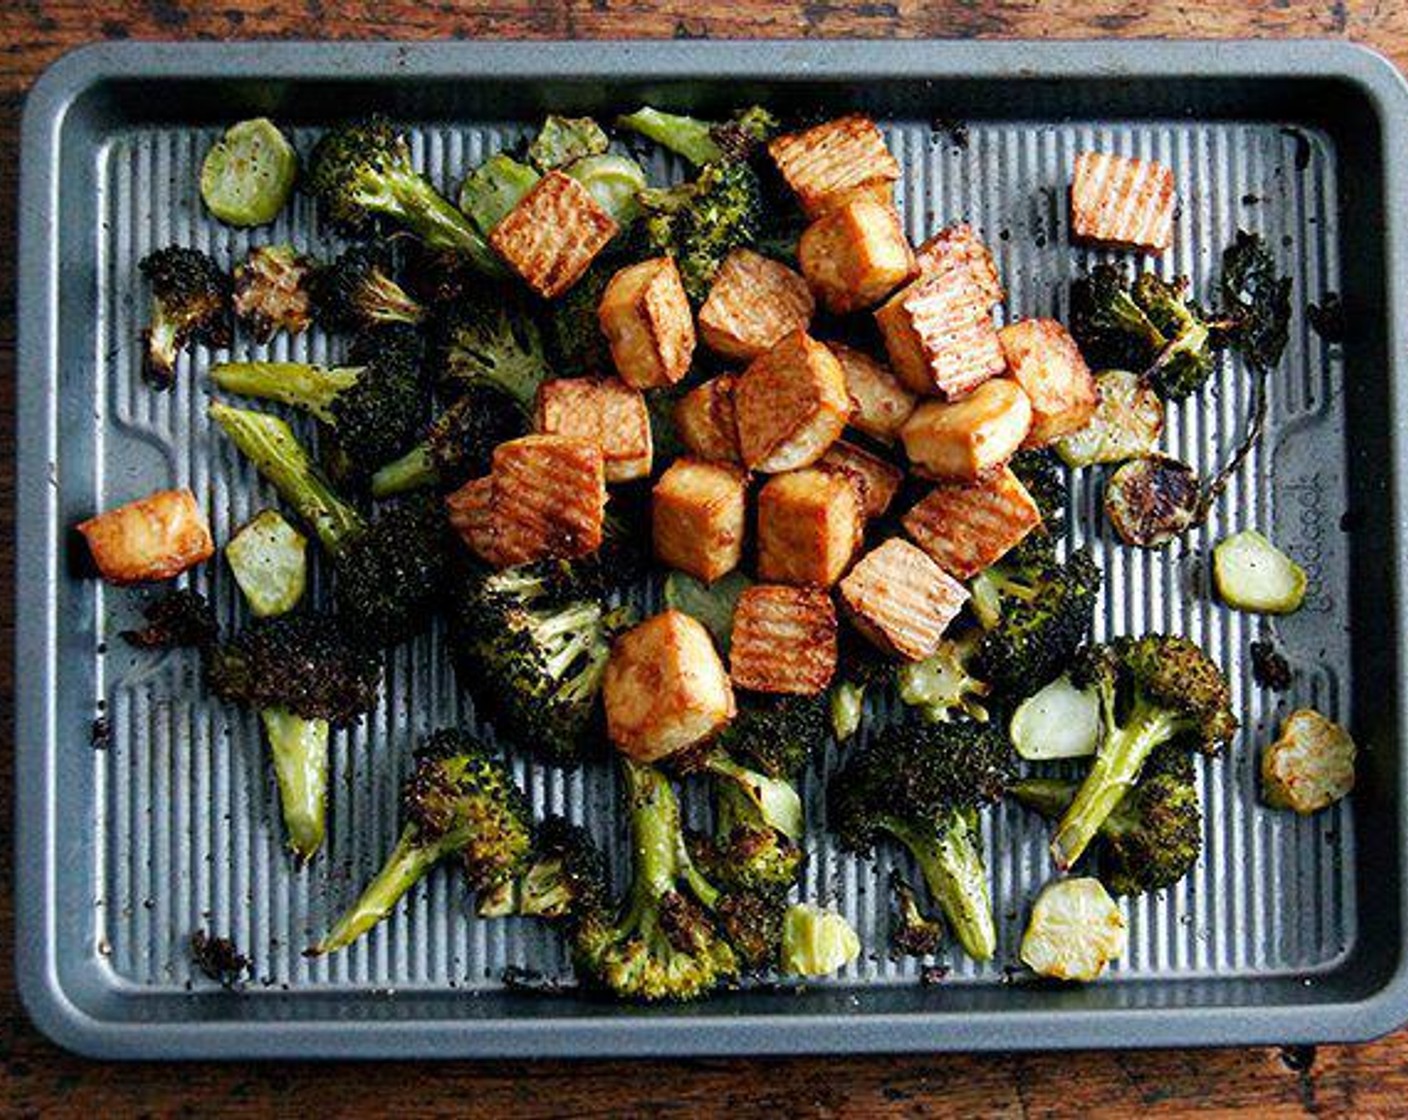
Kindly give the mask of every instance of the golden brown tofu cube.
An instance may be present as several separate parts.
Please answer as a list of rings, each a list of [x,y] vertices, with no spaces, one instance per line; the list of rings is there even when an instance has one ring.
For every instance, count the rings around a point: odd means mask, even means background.
[[[530,435],[502,443],[494,450],[491,472],[492,485],[486,561],[504,567],[550,558],[571,559],[595,552],[601,544],[606,491],[602,449],[592,441],[557,435]]]
[[[698,315],[698,331],[705,344],[721,355],[747,362],[769,349],[780,339],[792,331],[808,327],[815,310],[815,302],[805,279],[785,265],[746,248],[739,248],[730,253],[719,270]]]
[[[761,580],[778,583],[825,586],[833,585],[845,570],[860,539],[864,521],[859,490],[852,478],[841,472],[818,469],[805,469],[774,476],[761,489],[758,501],[758,575]]]
[[[729,375],[720,375],[696,387],[678,401],[674,411],[675,426],[681,441],[691,454],[700,459],[735,463],[741,461],[734,397],[736,378]]]
[[[838,440],[819,461],[818,466],[845,474],[857,485],[861,501],[863,516],[868,520],[882,515],[890,505],[903,482],[904,472],[897,466],[848,441]]]
[[[893,181],[899,178],[899,166],[873,121],[863,115],[849,115],[802,131],[777,137],[769,145],[769,151],[784,179],[796,194],[804,212],[813,219],[853,198],[862,197],[885,203],[891,202]]]
[[[814,293],[830,311],[841,314],[872,307],[917,273],[915,259],[894,206],[856,198],[814,221],[803,233],[798,244],[798,257],[802,272]]]
[[[826,689],[834,675],[837,658],[837,621],[834,605],[825,589],[761,584],[745,589],[736,603],[730,651],[730,673],[735,686],[765,693],[814,695]]]
[[[1005,467],[977,484],[938,486],[903,517],[903,526],[916,543],[945,571],[958,580],[967,580],[993,564],[1041,524],[1042,518],[1037,504],[1010,469]]]
[[[539,433],[571,436],[595,442],[603,451],[605,478],[608,483],[628,481],[648,477],[652,467],[652,442],[648,411],[643,394],[615,377],[546,380],[540,387],[537,396],[534,427]]]
[[[1176,205],[1174,176],[1170,168],[1156,162],[1095,152],[1084,152],[1077,156],[1071,190],[1071,222],[1073,239],[1092,243],[1161,252],[1171,246]]]
[[[99,514],[79,524],[76,529],[84,537],[101,578],[117,585],[170,579],[210,558],[215,548],[208,523],[192,492],[186,488],[160,491]]]
[[[655,484],[652,495],[652,527],[655,556],[663,564],[685,572],[709,583],[735,568],[739,564],[746,528],[746,477],[742,469],[724,464],[681,458],[672,463]]]
[[[497,536],[494,531],[493,510],[493,480],[489,475],[468,482],[444,498],[450,525],[475,555],[491,566],[498,568],[508,566],[497,547]]]
[[[914,392],[952,398],[963,395],[1002,371],[1005,363],[988,301],[967,270],[951,269],[919,278],[891,297],[875,314],[894,372]]]
[[[618,230],[617,224],[584,186],[559,170],[547,173],[489,233],[489,244],[537,294],[551,300],[571,288]]]
[[[890,538],[861,558],[841,582],[839,592],[847,617],[868,640],[884,651],[909,660],[923,660],[937,651],[944,633],[970,596],[965,586],[943,571],[924,551],[899,538]]]
[[[773,348],[753,361],[735,384],[734,399],[742,461],[751,469],[765,473],[776,473],[808,466],[817,461],[839,436],[849,417],[851,408],[843,371],[832,351],[800,330],[779,341]]]
[[[621,753],[638,762],[651,763],[689,749],[723,729],[736,713],[731,683],[707,630],[699,621],[679,611],[668,610],[637,625],[615,640],[603,677],[602,692],[609,737]]]
[[[917,397],[881,362],[864,352],[841,343],[833,342],[828,344],[840,362],[845,376],[847,391],[853,406],[850,422],[856,429],[884,443],[893,443],[900,428],[917,406]]]
[[[1001,303],[1005,295],[991,251],[968,224],[959,223],[947,227],[927,239],[915,252],[917,265],[921,274],[933,274],[958,265],[965,268],[988,302],[990,307]]]
[[[689,369],[696,342],[692,312],[674,258],[660,257],[623,268],[614,275],[604,291],[598,311],[600,326],[608,340],[614,364],[623,381],[636,389],[646,389],[670,385],[680,380]]]
[[[1095,380],[1073,338],[1061,323],[1047,319],[1024,319],[1006,326],[999,333],[1010,376],[1025,392],[1031,407],[1031,427],[1025,441],[1026,446],[1043,446],[1084,427],[1094,414],[1098,400]]]
[[[945,481],[972,481],[1005,462],[1023,445],[1032,421],[1032,408],[1022,388],[1009,378],[997,378],[986,382],[957,401],[929,401],[919,406],[900,431],[905,449],[918,474]]]

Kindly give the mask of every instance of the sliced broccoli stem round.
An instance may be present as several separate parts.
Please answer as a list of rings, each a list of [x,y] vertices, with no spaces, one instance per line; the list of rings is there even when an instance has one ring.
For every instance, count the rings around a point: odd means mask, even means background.
[[[338,920],[330,931],[304,955],[315,957],[336,951],[351,944],[389,915],[401,899],[420,881],[445,853],[445,845],[441,843],[424,843],[415,825],[408,825],[403,831],[396,846],[380,871],[357,900]]]
[[[931,832],[918,830],[900,821],[889,821],[886,826],[913,854],[933,895],[966,953],[976,961],[987,961],[995,954],[996,934],[986,870],[980,846],[975,815],[953,810],[942,825]]]
[[[280,794],[282,813],[291,849],[300,865],[309,861],[321,846],[325,835],[326,804],[328,784],[328,748],[330,725],[326,720],[301,718],[283,709],[263,709],[260,714],[269,743]]]
[[[428,443],[423,443],[413,448],[404,455],[379,469],[372,476],[370,486],[373,497],[381,498],[436,485],[440,479],[432,450]]]
[[[210,370],[211,381],[220,389],[244,396],[277,401],[306,411],[324,423],[333,424],[332,406],[341,393],[355,384],[364,371],[360,368],[321,367],[299,362],[252,362],[219,363]]]

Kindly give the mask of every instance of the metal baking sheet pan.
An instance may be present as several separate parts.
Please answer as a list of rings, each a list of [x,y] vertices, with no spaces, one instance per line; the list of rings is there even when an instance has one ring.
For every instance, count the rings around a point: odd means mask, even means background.
[[[60,1043],[94,1056],[147,1058],[738,1054],[1281,1042],[1365,1038],[1408,1019],[1401,583],[1405,553],[1403,385],[1408,374],[1408,99],[1402,79],[1381,57],[1341,43],[665,43],[108,45],[83,50],[56,63],[29,96],[23,133],[19,380],[17,805],[18,978],[34,1020]],[[1206,855],[1176,890],[1128,902],[1130,952],[1102,982],[1079,988],[1024,983],[1012,968],[1029,901],[1050,874],[1045,827],[1012,804],[987,815],[1001,949],[989,967],[958,959],[940,984],[886,955],[888,851],[871,863],[838,853],[825,833],[819,774],[809,776],[808,899],[834,902],[857,926],[867,952],[840,976],[801,989],[738,991],[692,1006],[642,1009],[516,990],[502,982],[506,968],[565,975],[568,963],[555,935],[537,924],[475,920],[456,876],[437,873],[388,921],[349,951],[312,963],[299,954],[380,863],[399,830],[397,796],[418,732],[472,716],[436,633],[391,655],[383,707],[356,732],[335,737],[329,845],[313,866],[299,873],[284,853],[275,788],[256,722],[210,700],[188,655],[136,656],[115,637],[133,619],[136,597],[81,576],[69,527],[84,516],[166,485],[189,485],[208,509],[218,541],[274,495],[206,424],[208,351],[183,359],[176,391],[157,395],[140,382],[137,341],[146,308],[135,265],[148,250],[172,242],[203,247],[228,264],[254,242],[290,239],[319,253],[337,244],[301,196],[269,229],[233,231],[202,213],[196,177],[204,150],[231,120],[272,114],[306,151],[321,125],[375,108],[406,124],[418,164],[446,191],[486,153],[513,142],[547,111],[609,114],[644,101],[708,114],[746,103],[876,116],[903,168],[897,198],[915,240],[949,220],[970,220],[996,250],[1011,315],[1065,315],[1069,280],[1100,256],[1070,246],[1065,192],[1075,154],[1086,147],[1155,158],[1173,167],[1181,193],[1174,248],[1155,263],[1205,289],[1238,227],[1265,233],[1293,278],[1297,316],[1272,396],[1270,432],[1201,530],[1161,553],[1121,547],[1099,514],[1100,472],[1082,472],[1073,494],[1072,542],[1089,541],[1108,574],[1099,634],[1167,630],[1193,635],[1229,668],[1245,731],[1226,759],[1203,764]],[[1250,525],[1271,532],[1312,574],[1308,606],[1273,627],[1297,671],[1293,692],[1278,696],[1251,683],[1246,649],[1264,624],[1214,604],[1207,550],[1221,534]],[[1364,751],[1354,798],[1310,820],[1258,806],[1256,755],[1287,708],[1306,703],[1351,724]],[[1204,471],[1236,441],[1247,407],[1246,378],[1228,361],[1208,393],[1172,410],[1164,446]],[[557,771],[515,760],[535,805],[585,820],[622,865],[610,768]],[[222,992],[192,970],[187,939],[196,928],[229,935],[255,960],[255,979],[242,995]],[[1332,346],[1308,327],[1303,306],[1333,291],[1344,298],[1346,339]],[[228,624],[236,617],[235,586],[219,562],[193,574]],[[339,354],[318,332],[273,343],[270,356],[322,360]],[[101,710],[111,725],[107,749],[94,749],[89,731]]]

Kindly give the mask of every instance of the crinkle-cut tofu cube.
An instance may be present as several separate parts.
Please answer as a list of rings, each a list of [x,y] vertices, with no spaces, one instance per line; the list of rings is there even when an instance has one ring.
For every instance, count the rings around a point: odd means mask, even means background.
[[[864,523],[860,491],[851,477],[841,472],[810,468],[773,476],[762,488],[758,500],[758,575],[762,581],[803,585],[832,586],[844,572],[858,544]]]
[[[685,572],[705,582],[712,582],[735,568],[740,561],[746,529],[746,474],[739,468],[725,464],[681,458],[674,461],[655,484],[652,495],[652,531],[655,555],[662,564]]]
[[[675,427],[682,443],[696,457],[707,461],[741,462],[734,397],[736,378],[730,375],[719,375],[691,390],[676,403],[674,414]]]
[[[698,315],[698,332],[704,343],[718,354],[748,362],[767,350],[788,333],[808,326],[815,311],[815,302],[805,279],[786,265],[746,248],[738,248],[730,253],[717,273]]]
[[[579,182],[558,170],[546,174],[489,233],[489,244],[538,295],[551,300],[571,288],[620,228],[610,215]]]
[[[853,407],[850,424],[858,430],[884,443],[893,443],[904,422],[915,409],[918,398],[890,370],[886,365],[865,352],[841,343],[833,342],[828,344],[842,366],[847,388]]]
[[[745,589],[735,607],[730,652],[730,673],[735,686],[765,693],[813,695],[825,690],[834,675],[837,659],[837,617],[830,595],[823,589],[761,584]]]
[[[860,495],[863,517],[868,520],[882,515],[888,508],[903,482],[904,472],[896,465],[848,441],[838,440],[818,462],[818,466],[845,474],[856,483]]]
[[[920,405],[900,431],[908,458],[922,476],[947,481],[972,481],[1010,459],[1026,439],[1032,420],[1032,408],[1022,387],[1006,377],[989,380],[967,395],[955,401],[929,401]]]
[[[648,411],[643,394],[616,378],[564,378],[545,381],[538,390],[535,415],[535,430],[540,433],[571,436],[596,442],[603,452],[605,476],[607,483],[622,482],[648,477],[652,467],[652,441]]]
[[[814,221],[802,234],[798,246],[798,262],[813,292],[831,312],[841,314],[872,307],[916,274],[915,258],[893,205],[855,198]]]
[[[933,274],[957,265],[964,267],[988,301],[990,307],[1001,303],[1005,295],[991,251],[970,226],[962,222],[944,228],[923,242],[915,252],[917,266],[921,274]]]
[[[1157,162],[1096,152],[1083,152],[1077,156],[1071,188],[1071,223],[1073,239],[1092,243],[1161,252],[1171,247],[1176,206],[1174,177],[1171,169]]]
[[[970,596],[965,586],[943,571],[923,550],[899,538],[890,538],[861,558],[841,582],[839,592],[844,611],[856,629],[881,650],[909,660],[922,660],[937,651],[944,633]]]
[[[941,568],[958,580],[968,580],[997,561],[1041,524],[1042,518],[1036,502],[1009,468],[1004,467],[978,483],[966,485],[938,485],[903,517],[902,523],[907,533]]]
[[[169,579],[210,558],[215,548],[207,520],[190,489],[172,489],[157,492],[99,514],[79,524],[76,529],[85,539],[96,566],[103,579],[117,585]]]
[[[486,561],[504,567],[546,559],[570,559],[593,553],[600,547],[606,498],[604,460],[600,446],[588,440],[556,435],[530,435],[502,443],[494,450],[490,476],[492,484]]]
[[[888,149],[879,130],[870,118],[856,114],[836,119],[802,131],[779,136],[769,143],[769,151],[784,179],[795,193],[804,212],[813,219],[854,198],[861,197],[884,203],[892,201],[892,183],[899,178],[899,165]]]
[[[912,391],[951,398],[965,394],[1003,371],[1005,362],[987,298],[965,269],[951,269],[915,279],[874,312],[893,370]]]
[[[704,625],[680,611],[668,610],[641,623],[615,639],[604,674],[602,688],[608,736],[622,754],[638,762],[649,763],[675,755],[706,740],[727,725],[736,712],[730,679]]]
[[[627,384],[640,390],[675,384],[688,372],[696,343],[693,314],[673,257],[659,257],[626,267],[615,273],[605,288],[598,310],[599,324],[608,341],[616,371]]]
[[[493,495],[493,480],[489,475],[468,482],[444,498],[450,525],[474,554],[486,563],[496,568],[507,566],[497,547],[497,538],[494,532],[492,503]]]
[[[800,330],[787,336],[751,363],[735,384],[734,399],[742,460],[750,469],[765,473],[778,473],[811,465],[820,458],[841,433],[850,416],[851,405],[841,364],[827,347]]]
[[[1074,340],[1063,325],[1051,319],[1023,319],[1002,328],[999,335],[1010,376],[1025,392],[1031,406],[1031,426],[1025,441],[1025,446],[1043,446],[1084,427],[1094,414],[1098,400],[1095,380]]]

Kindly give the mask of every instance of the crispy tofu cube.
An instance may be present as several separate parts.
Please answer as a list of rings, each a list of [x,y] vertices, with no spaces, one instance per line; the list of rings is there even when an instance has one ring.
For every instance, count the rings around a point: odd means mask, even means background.
[[[958,223],[949,226],[928,238],[915,252],[917,266],[921,274],[933,274],[955,266],[963,266],[987,299],[990,307],[1001,303],[1005,295],[991,251],[968,224]]]
[[[884,443],[893,443],[902,425],[917,406],[917,397],[882,363],[864,352],[840,343],[833,342],[828,344],[842,366],[847,388],[853,407],[850,424],[858,430]]]
[[[798,244],[798,257],[802,272],[814,293],[831,312],[842,314],[872,307],[917,273],[915,259],[894,206],[859,198],[843,204],[812,223],[803,233]]]
[[[668,610],[637,625],[615,640],[603,677],[602,692],[609,738],[621,753],[638,762],[651,763],[690,749],[721,730],[735,715],[735,702],[729,677],[704,625],[680,611]]]
[[[1043,446],[1084,427],[1094,414],[1098,400],[1095,380],[1073,338],[1061,323],[1047,319],[1023,319],[1002,328],[999,335],[1010,376],[1024,391],[1031,405],[1031,427],[1025,441],[1025,446]]]
[[[674,411],[675,426],[681,441],[693,456],[700,459],[736,463],[741,461],[734,397],[736,378],[730,375],[720,375],[696,387],[678,401]]]
[[[845,613],[858,630],[881,650],[912,661],[923,660],[937,651],[944,633],[970,596],[965,586],[943,571],[923,550],[899,538],[891,538],[866,554],[841,581],[839,591]]]
[[[860,539],[864,521],[859,489],[850,476],[838,471],[805,469],[773,476],[761,490],[758,501],[758,576],[766,582],[827,586],[834,584],[845,570]]]
[[[894,371],[912,391],[952,398],[961,396],[1004,370],[1005,362],[987,298],[966,269],[951,269],[916,279],[893,296],[874,313]]]
[[[449,524],[475,555],[491,566],[498,568],[508,566],[497,547],[497,536],[494,531],[492,500],[493,496],[493,480],[489,475],[468,482],[444,498]]]
[[[1161,252],[1171,247],[1176,206],[1174,177],[1171,169],[1157,162],[1094,152],[1082,152],[1076,160],[1071,190],[1071,226],[1073,239],[1099,244]]]
[[[860,496],[863,516],[868,520],[882,515],[890,505],[903,482],[904,472],[897,466],[848,441],[838,439],[817,464],[821,467],[846,474],[856,485]]]
[[[977,484],[937,486],[905,515],[902,522],[907,533],[940,567],[958,580],[967,580],[990,566],[1013,548],[1043,521],[1037,504],[1010,469],[1005,466]]]
[[[160,491],[99,514],[79,524],[76,529],[83,536],[102,579],[115,584],[129,584],[170,579],[210,558],[215,548],[208,523],[192,492],[186,488]]]
[[[652,527],[655,556],[663,564],[685,572],[705,582],[712,582],[738,566],[746,530],[746,477],[742,469],[724,464],[681,458],[672,463],[655,484],[652,495]]]
[[[955,401],[929,401],[919,406],[900,431],[905,450],[918,472],[928,477],[946,481],[972,481],[1005,462],[1022,446],[1032,422],[1032,407],[1020,385],[1008,378],[997,378],[984,383],[967,396]]]
[[[607,338],[616,370],[627,384],[640,390],[669,385],[679,381],[689,369],[696,342],[693,316],[675,261],[670,257],[659,257],[623,268],[614,275],[604,291],[598,311],[600,326]]]
[[[841,364],[827,347],[799,330],[779,341],[773,348],[753,361],[735,384],[734,398],[742,460],[751,469],[765,473],[778,473],[811,465],[819,459],[840,434],[852,411]]]
[[[795,193],[805,213],[814,219],[854,198],[862,197],[883,203],[892,201],[892,184],[899,176],[899,165],[886,146],[882,135],[872,120],[862,115],[849,115],[802,131],[777,137],[769,145],[769,151],[784,179]]]
[[[595,442],[603,451],[605,478],[608,483],[629,481],[647,477],[652,469],[652,439],[648,412],[643,394],[616,378],[549,379],[540,386],[537,396],[534,428],[538,433],[570,436]]]
[[[748,361],[763,353],[791,331],[807,328],[815,311],[815,302],[805,279],[786,265],[745,248],[739,248],[730,253],[719,270],[698,315],[698,331],[706,345],[725,357]]]
[[[620,227],[582,184],[558,170],[547,173],[489,233],[489,244],[538,295],[551,300],[571,288]]]
[[[828,593],[823,589],[761,584],[745,589],[735,607],[730,653],[730,674],[735,686],[765,693],[814,695],[826,689],[834,675],[837,658],[837,622],[835,608]]]

